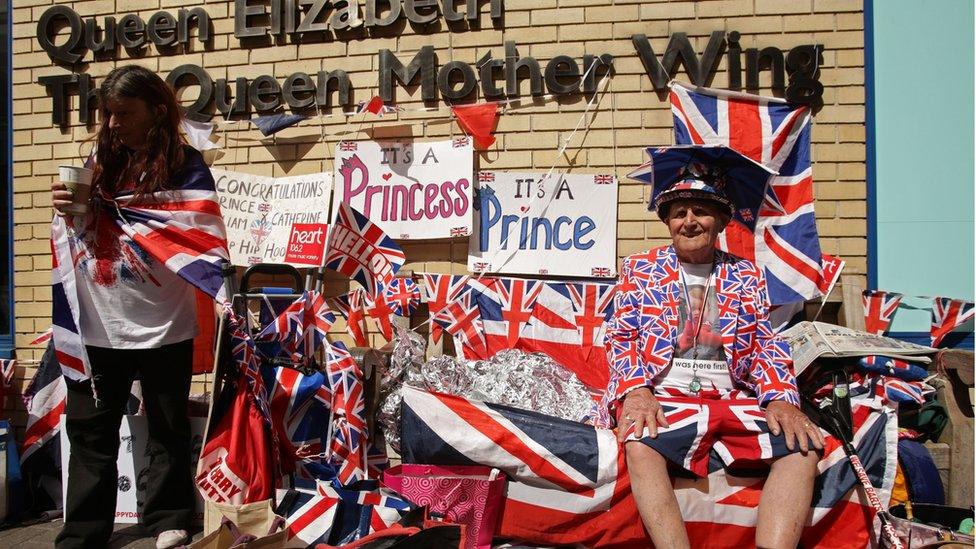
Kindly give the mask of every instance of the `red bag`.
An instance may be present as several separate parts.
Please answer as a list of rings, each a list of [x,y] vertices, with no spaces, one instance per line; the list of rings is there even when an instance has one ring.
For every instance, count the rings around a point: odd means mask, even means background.
[[[210,431],[198,462],[197,475],[195,481],[198,489],[206,500],[237,505],[272,498],[274,486],[271,457],[271,442],[260,413],[248,388],[246,381],[242,375],[236,383],[236,393],[228,409],[223,411],[218,422]],[[211,413],[216,416],[219,412],[215,410]]]
[[[465,548],[470,549],[489,549],[499,518],[505,491],[506,477],[497,469],[480,466],[446,466],[411,464],[404,464],[386,470],[383,474],[383,483],[415,504],[428,507],[430,512],[443,514],[452,521],[465,526]]]

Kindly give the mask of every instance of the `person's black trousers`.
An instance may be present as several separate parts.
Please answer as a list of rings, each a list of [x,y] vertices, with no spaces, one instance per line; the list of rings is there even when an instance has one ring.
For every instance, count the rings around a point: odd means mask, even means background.
[[[98,399],[97,406],[92,394],[91,382],[67,382],[66,428],[70,446],[68,487],[64,509],[65,525],[55,541],[58,549],[106,547],[112,534],[115,516],[118,475],[119,430],[134,377],[138,374],[141,383],[148,428],[147,451],[149,460],[145,501],[143,506],[142,523],[154,536],[165,530],[189,528],[194,510],[194,500],[190,457],[191,449],[190,426],[187,409],[192,367],[192,339],[155,349],[133,350],[87,347]]]

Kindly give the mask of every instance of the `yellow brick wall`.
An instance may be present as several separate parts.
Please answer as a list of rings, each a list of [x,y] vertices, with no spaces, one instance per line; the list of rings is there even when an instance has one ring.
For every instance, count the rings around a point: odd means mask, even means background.
[[[137,12],[145,21],[154,11],[203,6],[213,18],[213,51],[206,51],[194,38],[187,54],[161,56],[151,44],[143,57],[132,58],[122,48],[114,61],[92,62],[88,53],[79,68],[99,80],[117,64],[138,63],[164,74],[181,63],[201,64],[214,78],[271,74],[281,80],[292,72],[343,69],[349,73],[356,101],[369,98],[377,87],[378,49],[391,48],[405,64],[422,45],[434,45],[441,65],[453,59],[473,63],[490,50],[494,58],[504,57],[503,41],[515,40],[521,56],[535,56],[542,66],[553,55],[614,54],[615,73],[587,131],[576,134],[566,155],[557,158],[555,151],[577,122],[586,102],[576,97],[508,110],[498,122],[496,149],[476,159],[477,168],[545,171],[552,165],[579,173],[614,170],[621,180],[617,251],[619,257],[666,242],[664,227],[645,210],[645,189],[624,176],[642,161],[642,146],[671,143],[671,117],[666,99],[655,93],[631,42],[631,34],[645,33],[660,57],[672,32],[686,32],[701,53],[712,30],[739,31],[741,48],[774,46],[786,50],[796,45],[818,43],[824,46],[820,80],[824,84],[823,107],[814,115],[813,148],[816,212],[823,251],[846,258],[848,273],[864,275],[866,247],[863,6],[860,0],[726,0],[658,2],[643,0],[505,0],[504,29],[494,29],[484,12],[482,30],[420,34],[406,24],[400,36],[244,49],[233,35],[233,1],[100,0],[64,3],[85,17]],[[38,77],[67,71],[54,65],[36,41],[36,21],[54,0],[15,0],[13,14],[14,200],[16,355],[22,359],[39,358],[40,352],[27,346],[34,335],[48,327],[50,307],[48,235],[51,215],[49,188],[59,163],[79,159],[79,142],[90,135],[77,121],[77,98],[72,103],[71,126],[65,131],[51,126],[51,103]],[[340,132],[355,132],[346,138],[403,137],[438,140],[461,132],[440,113],[407,113],[362,125],[339,116],[309,121],[266,141],[245,123],[221,123],[217,133],[222,150],[213,165],[226,169],[277,175],[331,171],[334,147]],[[467,241],[404,242],[410,270],[465,273]],[[398,87],[397,103],[408,109],[420,107],[418,89],[412,97]],[[724,55],[712,85],[723,88],[727,81]],[[17,386],[22,387],[33,373],[30,366],[17,372]],[[332,279],[329,293],[339,293],[340,279]],[[769,72],[763,72],[763,91],[768,94]],[[320,139],[320,123],[325,125],[326,140]]]

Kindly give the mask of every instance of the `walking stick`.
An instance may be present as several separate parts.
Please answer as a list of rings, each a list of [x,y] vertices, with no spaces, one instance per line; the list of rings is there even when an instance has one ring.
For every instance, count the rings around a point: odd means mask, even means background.
[[[819,408],[806,398],[804,402],[805,407],[817,424],[840,441],[850,465],[858,479],[870,503],[876,512],[882,527],[882,534],[892,549],[904,549],[891,524],[889,514],[882,504],[872,483],[852,444],[853,434],[850,405],[849,384],[846,373],[842,371],[834,371],[833,376],[833,393]]]

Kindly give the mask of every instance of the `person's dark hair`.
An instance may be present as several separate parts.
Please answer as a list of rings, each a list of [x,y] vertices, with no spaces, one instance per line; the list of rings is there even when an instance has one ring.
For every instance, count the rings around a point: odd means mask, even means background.
[[[115,193],[125,177],[135,181],[135,195],[139,196],[168,188],[172,175],[178,171],[184,162],[184,139],[180,132],[181,112],[175,93],[156,73],[138,65],[126,65],[113,70],[106,76],[99,89],[99,108],[100,122],[95,138],[97,150],[93,170],[93,187],[109,194]],[[149,130],[146,141],[147,145],[143,151],[134,151],[123,145],[119,139],[109,127],[110,118],[107,107],[107,101],[113,98],[134,98],[143,100],[150,108],[159,111],[154,124]]]

